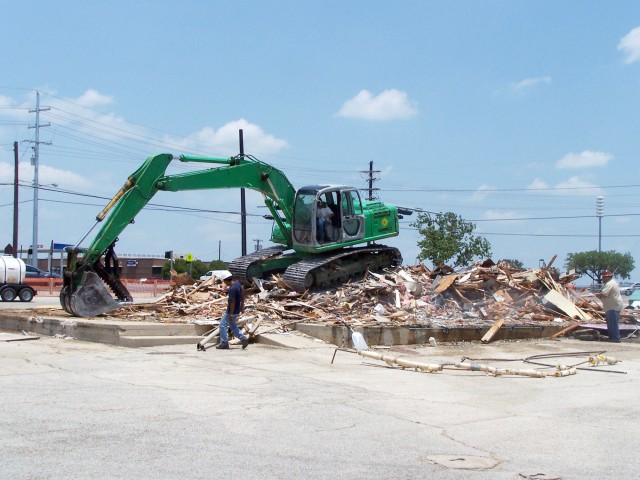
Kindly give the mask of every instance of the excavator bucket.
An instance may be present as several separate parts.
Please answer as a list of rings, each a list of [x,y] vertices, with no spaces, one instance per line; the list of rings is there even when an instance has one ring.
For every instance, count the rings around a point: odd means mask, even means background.
[[[109,312],[119,308],[123,305],[116,301],[100,278],[95,272],[90,271],[85,273],[82,286],[71,295],[69,301],[69,307],[76,316],[89,317]]]

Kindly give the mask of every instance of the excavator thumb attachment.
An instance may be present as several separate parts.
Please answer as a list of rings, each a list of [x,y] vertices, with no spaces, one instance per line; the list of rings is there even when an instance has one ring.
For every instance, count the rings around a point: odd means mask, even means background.
[[[75,316],[90,317],[109,312],[119,308],[123,305],[116,301],[98,275],[92,271],[85,272],[85,275],[81,287],[71,294],[68,300],[68,305]]]

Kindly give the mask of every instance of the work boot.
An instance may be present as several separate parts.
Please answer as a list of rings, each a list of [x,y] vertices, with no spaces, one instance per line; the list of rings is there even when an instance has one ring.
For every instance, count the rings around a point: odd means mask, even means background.
[[[229,344],[227,343],[220,343],[214,348],[219,349],[229,349]]]
[[[249,343],[248,338],[244,337],[246,338],[241,339],[242,349],[246,349]]]

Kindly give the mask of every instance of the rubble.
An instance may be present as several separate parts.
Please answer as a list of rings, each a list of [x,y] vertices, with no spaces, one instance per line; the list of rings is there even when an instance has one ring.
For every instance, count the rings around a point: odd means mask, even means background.
[[[355,280],[331,289],[299,293],[293,290],[277,275],[268,280],[260,280],[245,289],[245,309],[261,326],[261,331],[284,330],[293,323],[304,322],[331,324],[343,322],[350,327],[385,326],[415,326],[436,328],[475,327],[492,327],[482,340],[487,343],[498,328],[515,325],[536,326],[554,323],[571,331],[582,322],[604,322],[602,303],[590,291],[576,289],[572,282],[580,276],[575,274],[566,274],[556,278],[551,268],[518,270],[505,263],[495,264],[489,260],[459,270],[443,267],[431,271],[424,265],[404,266],[382,273],[369,272],[363,279]],[[227,307],[226,287],[211,278],[204,281],[187,282],[181,276],[170,290],[152,303],[127,306],[114,313],[121,319],[216,325]],[[625,310],[622,317],[636,320],[635,311]],[[252,323],[246,327],[255,329]]]

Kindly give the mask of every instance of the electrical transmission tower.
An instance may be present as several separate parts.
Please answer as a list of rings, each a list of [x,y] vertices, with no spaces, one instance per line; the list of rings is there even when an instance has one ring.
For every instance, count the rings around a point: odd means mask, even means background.
[[[368,184],[368,188],[363,190],[367,191],[367,196],[366,200],[374,200],[378,199],[377,191],[379,191],[379,188],[374,188],[373,186],[374,182],[380,180],[376,175],[381,171],[373,169],[373,161],[369,161],[369,170],[360,172],[366,175]]]

